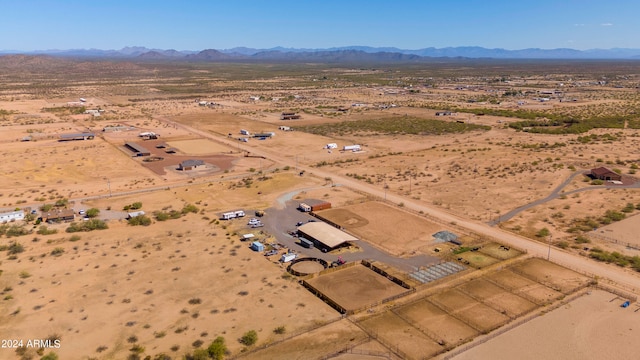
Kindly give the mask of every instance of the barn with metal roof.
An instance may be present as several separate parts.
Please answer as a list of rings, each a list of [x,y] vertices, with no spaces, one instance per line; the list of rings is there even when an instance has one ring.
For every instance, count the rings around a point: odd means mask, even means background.
[[[316,247],[323,249],[331,250],[350,242],[357,241],[357,238],[335,227],[323,222],[315,221],[317,222],[309,222],[298,227],[298,233],[299,237],[312,241]]]

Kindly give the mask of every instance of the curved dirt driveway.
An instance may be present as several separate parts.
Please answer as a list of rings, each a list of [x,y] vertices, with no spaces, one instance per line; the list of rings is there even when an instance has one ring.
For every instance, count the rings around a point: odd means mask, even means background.
[[[387,193],[383,189],[346,177],[318,169],[294,163],[295,161],[259,148],[250,148],[221,136],[215,136],[210,133],[183,125],[161,117],[156,118],[212,140],[268,158],[283,165],[288,165],[293,168],[297,164],[297,168],[315,176],[332,178],[334,182],[377,197],[386,199],[397,204],[403,203],[406,208],[416,211],[422,211],[447,223],[454,223],[475,233],[496,239],[501,242],[527,251],[531,255],[547,258],[549,251],[549,246],[490,226],[490,225],[461,218],[440,209],[436,209],[423,204],[417,204],[410,199],[394,194]],[[585,257],[565,252],[556,248],[551,248],[549,259],[553,262],[590,275],[610,279],[623,289],[636,293],[640,293],[640,275],[624,269],[598,262]]]

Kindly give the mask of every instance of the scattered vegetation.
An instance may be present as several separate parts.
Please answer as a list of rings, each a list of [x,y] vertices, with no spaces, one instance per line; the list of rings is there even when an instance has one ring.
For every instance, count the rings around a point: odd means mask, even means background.
[[[251,330],[247,332],[239,339],[240,343],[246,346],[250,346],[255,344],[256,343],[258,339],[258,335],[256,331],[255,330]]]
[[[98,219],[91,219],[87,221],[77,222],[72,222],[66,230],[66,232],[70,233],[79,232],[86,232],[96,230],[101,230],[108,229],[108,225],[102,220]]]
[[[348,121],[337,123],[305,126],[297,127],[297,130],[319,135],[326,136],[363,135],[388,135],[392,134],[433,135],[440,135],[481,130],[490,130],[489,126],[478,125],[421,118],[405,116],[403,117],[394,117],[377,119],[354,121]]]

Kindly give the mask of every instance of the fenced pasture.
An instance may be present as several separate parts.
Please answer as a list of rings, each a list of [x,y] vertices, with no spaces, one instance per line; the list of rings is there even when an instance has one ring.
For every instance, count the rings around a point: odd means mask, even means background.
[[[317,295],[321,296],[325,301],[329,300],[337,304],[346,311],[349,312],[364,308],[372,304],[376,304],[382,302],[386,299],[399,296],[409,290],[395,283],[386,277],[382,276],[368,268],[359,264],[358,265],[323,274],[304,281],[308,289],[317,291]]]

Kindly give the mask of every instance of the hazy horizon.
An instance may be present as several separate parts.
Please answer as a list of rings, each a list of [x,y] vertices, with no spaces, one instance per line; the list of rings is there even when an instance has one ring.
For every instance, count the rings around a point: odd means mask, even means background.
[[[5,36],[0,43],[0,49],[21,52],[79,49],[121,49],[128,46],[142,46],[153,49],[173,49],[183,51],[243,47],[266,49],[275,47],[294,48],[327,48],[353,46],[388,47],[411,50],[418,49],[475,46],[491,49],[519,50],[532,48],[547,49],[568,48],[578,50],[605,49],[640,49],[640,38],[628,35],[640,33],[640,24],[635,19],[640,3],[624,0],[609,2],[563,0],[547,4],[534,4],[502,0],[487,2],[464,0],[445,2],[402,1],[397,3],[354,1],[295,2],[290,0],[270,2],[214,2],[198,0],[186,4],[167,1],[114,1],[101,3],[73,0],[57,3],[40,0],[3,3],[4,20],[0,25],[0,32],[14,36]]]

